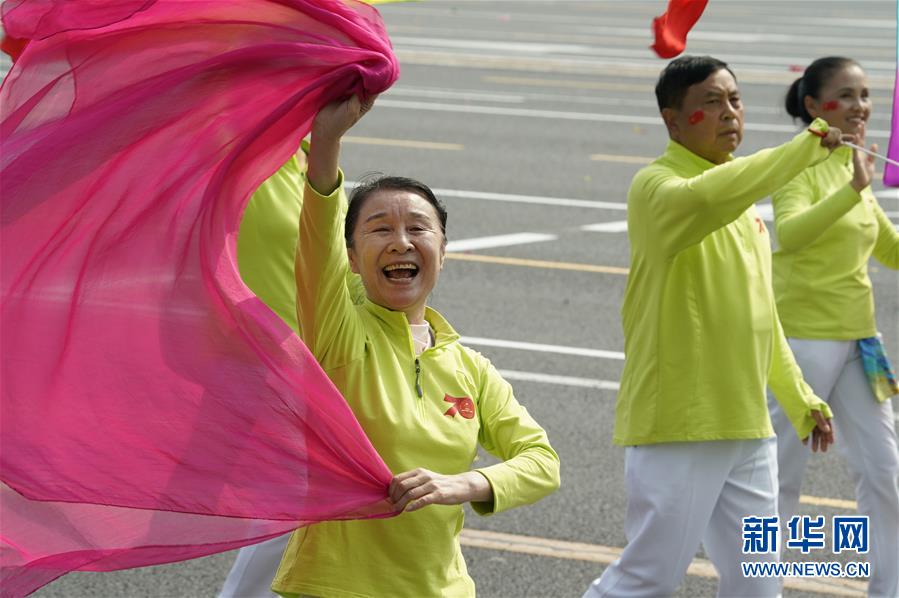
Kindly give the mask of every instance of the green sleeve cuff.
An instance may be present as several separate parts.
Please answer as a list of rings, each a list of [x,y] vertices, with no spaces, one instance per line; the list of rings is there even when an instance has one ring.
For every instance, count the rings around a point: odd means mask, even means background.
[[[494,481],[494,477],[501,477],[504,464],[500,463],[494,465],[474,470],[486,478],[491,487],[493,498],[491,501],[470,502],[470,504],[475,513],[482,516],[490,516],[504,509],[497,508],[500,498],[497,485]]]
[[[303,175],[307,189],[312,192],[312,197],[324,200],[332,200],[336,201],[343,191],[344,183],[344,174],[342,169],[338,169],[338,178],[337,183],[333,192],[327,195],[323,195],[314,188],[308,180],[304,171]]]
[[[829,132],[829,125],[823,118],[817,118],[809,124],[808,130],[811,132],[821,134],[825,134]]]
[[[814,395],[809,399],[810,406],[800,426],[796,426],[797,433],[800,439],[804,439],[808,437],[816,426],[816,422],[811,415],[811,411],[819,410],[825,418],[832,418],[833,414],[828,404]]]

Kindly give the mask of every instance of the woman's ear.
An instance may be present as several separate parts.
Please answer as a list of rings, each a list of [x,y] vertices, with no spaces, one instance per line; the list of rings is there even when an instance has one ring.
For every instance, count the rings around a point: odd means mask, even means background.
[[[355,252],[353,248],[348,246],[347,249],[347,254],[350,266],[351,271],[356,274],[361,274],[358,267]]]
[[[818,118],[821,114],[820,108],[817,101],[810,95],[806,95],[803,99],[803,102],[805,109],[812,118]]]

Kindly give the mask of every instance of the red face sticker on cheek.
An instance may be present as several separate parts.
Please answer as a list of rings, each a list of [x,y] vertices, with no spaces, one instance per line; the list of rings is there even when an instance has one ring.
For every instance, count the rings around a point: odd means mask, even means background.
[[[688,120],[689,124],[694,125],[704,120],[704,112],[701,110],[697,110],[689,116]]]
[[[822,111],[833,111],[838,109],[839,105],[837,100],[826,101],[822,106]]]

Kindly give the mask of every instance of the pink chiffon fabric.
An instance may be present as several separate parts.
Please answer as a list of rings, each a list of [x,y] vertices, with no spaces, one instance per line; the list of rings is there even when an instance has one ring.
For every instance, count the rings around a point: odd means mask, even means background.
[[[0,220],[2,377],[0,381],[0,585],[3,596],[25,595],[70,570],[105,571],[193,558],[264,540],[314,521],[390,515],[385,491],[391,476],[344,401],[297,336],[243,284],[237,270],[236,235],[242,210],[253,190],[292,155],[320,106],[353,93],[365,96],[386,90],[398,76],[398,66],[376,9],[350,0],[8,0],[3,7],[6,33],[29,41],[1,88]]]

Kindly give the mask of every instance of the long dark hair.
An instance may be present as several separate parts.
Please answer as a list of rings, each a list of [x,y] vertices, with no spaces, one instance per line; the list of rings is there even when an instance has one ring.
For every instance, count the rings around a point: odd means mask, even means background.
[[[830,56],[817,59],[808,66],[804,72],[803,76],[795,80],[789,88],[785,97],[785,106],[787,113],[795,119],[800,119],[807,124],[811,123],[813,118],[806,109],[804,100],[807,95],[818,101],[821,90],[835,74],[850,65],[860,66],[858,62],[850,58],[835,56]]]

